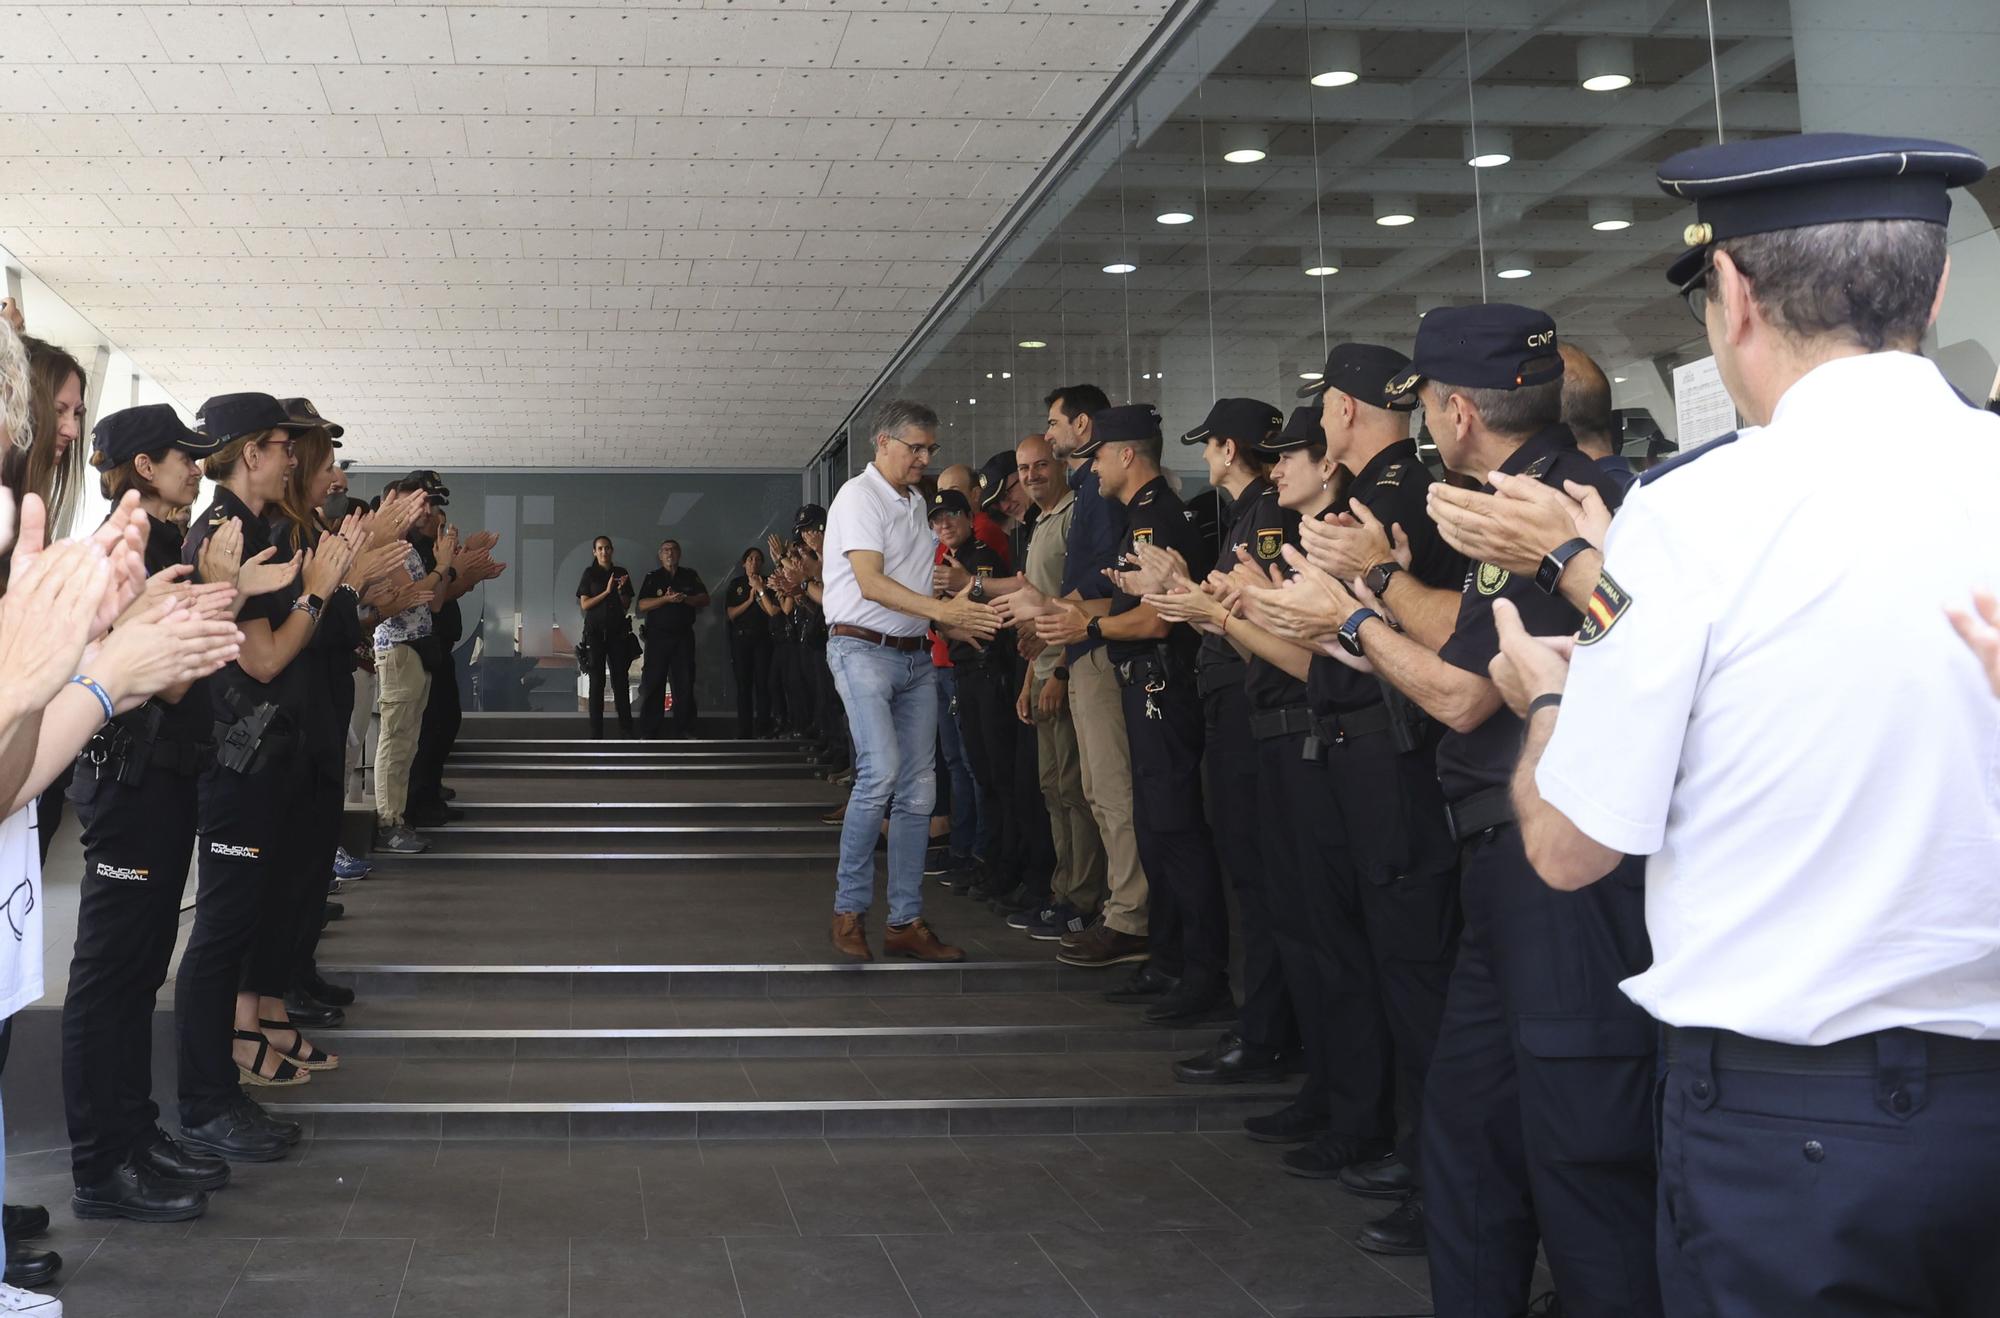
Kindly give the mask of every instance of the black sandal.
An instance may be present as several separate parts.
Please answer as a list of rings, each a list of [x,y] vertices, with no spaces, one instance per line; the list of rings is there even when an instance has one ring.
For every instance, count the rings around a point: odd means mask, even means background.
[[[288,1050],[273,1043],[274,1050],[298,1067],[307,1071],[333,1070],[339,1067],[339,1058],[318,1048],[304,1037],[303,1033],[291,1022],[260,1019],[260,1027],[266,1031],[289,1031],[295,1035],[296,1043],[294,1049]]]
[[[251,1066],[247,1069],[238,1063],[239,1075],[243,1083],[271,1087],[287,1087],[305,1083],[311,1079],[310,1071],[296,1066],[271,1046],[262,1034],[254,1031],[235,1030],[235,1040],[258,1043],[258,1049]],[[261,1067],[267,1056],[277,1051],[280,1058],[275,1074],[271,1076],[261,1075]]]

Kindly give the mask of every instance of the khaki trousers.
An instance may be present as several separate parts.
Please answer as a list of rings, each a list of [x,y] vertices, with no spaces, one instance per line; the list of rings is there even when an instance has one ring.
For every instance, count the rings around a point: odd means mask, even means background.
[[[1056,860],[1051,883],[1052,901],[1070,905],[1087,916],[1093,914],[1104,896],[1106,869],[1104,847],[1085,795],[1077,733],[1067,702],[1054,717],[1036,723],[1039,784],[1046,801]]]
[[[403,824],[412,768],[431,679],[414,647],[399,644],[375,654],[380,707],[380,726],[376,764],[376,809],[379,825],[385,828]]]
[[[1106,853],[1108,894],[1101,909],[1106,925],[1113,930],[1137,936],[1148,933],[1148,879],[1141,866],[1133,824],[1133,792],[1129,750],[1119,686],[1114,668],[1102,645],[1071,665],[1070,702],[1079,751],[1082,785]]]

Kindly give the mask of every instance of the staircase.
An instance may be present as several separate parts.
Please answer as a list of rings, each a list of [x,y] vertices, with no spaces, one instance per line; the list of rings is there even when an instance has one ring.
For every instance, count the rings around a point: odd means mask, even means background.
[[[324,972],[358,989],[347,1028],[323,1036],[344,1063],[302,1089],[269,1093],[271,1110],[305,1121],[317,1139],[879,1137],[1236,1130],[1243,1115],[1280,1105],[1290,1088],[1205,1090],[1175,1084],[1168,1063],[1212,1043],[1216,1030],[1157,1030],[1098,994],[1125,973],[1074,970],[985,910],[932,885],[926,914],[972,958],[960,965],[833,962],[826,939],[838,829],[818,821],[839,799],[790,743],[721,740],[655,743],[581,740],[582,719],[561,715],[469,715],[450,769],[463,818],[429,832],[433,849],[417,857],[382,856],[320,948]]]

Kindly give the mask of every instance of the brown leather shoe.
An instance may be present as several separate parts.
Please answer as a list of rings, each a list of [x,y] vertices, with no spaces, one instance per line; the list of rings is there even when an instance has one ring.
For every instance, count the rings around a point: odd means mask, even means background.
[[[836,913],[832,919],[831,940],[836,952],[854,961],[867,962],[873,959],[866,937],[865,916],[859,913]]]
[[[965,960],[965,951],[961,948],[943,943],[923,919],[919,918],[901,927],[892,924],[885,927],[884,955],[898,955],[931,962],[956,962]]]
[[[1056,958],[1064,964],[1083,967],[1106,967],[1122,963],[1146,960],[1149,954],[1147,937],[1128,934],[1110,928],[1101,917],[1079,935],[1073,943],[1063,942]]]

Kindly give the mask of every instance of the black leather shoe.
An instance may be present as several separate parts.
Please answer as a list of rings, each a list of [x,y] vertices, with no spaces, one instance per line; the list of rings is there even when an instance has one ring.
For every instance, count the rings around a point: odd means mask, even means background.
[[[1230,1020],[1235,1017],[1237,1008],[1226,981],[1205,988],[1184,979],[1176,988],[1154,1001],[1142,1014],[1142,1019],[1151,1024],[1166,1026],[1179,1026]]]
[[[1385,1217],[1360,1228],[1355,1242],[1359,1248],[1371,1253],[1408,1256],[1421,1255],[1427,1253],[1427,1235],[1422,1192],[1412,1192],[1395,1210]]]
[[[8,1241],[31,1239],[46,1234],[50,1225],[50,1215],[44,1206],[5,1205],[4,1210],[0,1210],[0,1224],[4,1224],[5,1237]]]
[[[163,1131],[156,1130],[153,1141],[133,1155],[131,1162],[154,1180],[175,1187],[185,1187],[204,1191],[218,1189],[228,1184],[230,1177],[229,1163],[219,1157],[197,1153],[183,1147]]]
[[[299,1144],[303,1137],[303,1128],[300,1123],[274,1117],[260,1104],[239,1090],[238,1100],[233,1109],[246,1120],[260,1128],[276,1135],[287,1147]]]
[[[1283,1080],[1284,1069],[1281,1051],[1249,1046],[1232,1030],[1224,1033],[1215,1045],[1199,1056],[1174,1062],[1173,1069],[1176,1079],[1184,1083],[1199,1084],[1272,1083]]]
[[[329,899],[324,905],[322,917],[322,924],[330,923],[344,918],[344,904],[338,901]]]
[[[310,1028],[325,1028],[336,1027],[344,1023],[344,1012],[338,1007],[329,1005],[297,990],[286,994],[284,1000],[287,1016],[293,1024]]]
[[[1414,1175],[1398,1154],[1392,1153],[1386,1157],[1370,1162],[1357,1163],[1342,1169],[1338,1179],[1343,1190],[1363,1198],[1402,1199],[1416,1189]]]
[[[24,1245],[15,1245],[10,1242],[7,1248],[4,1278],[5,1284],[26,1289],[32,1289],[47,1285],[62,1269],[62,1257],[55,1252]]]
[[[1254,1141],[1276,1144],[1305,1144],[1326,1130],[1327,1120],[1324,1115],[1310,1113],[1293,1102],[1273,1113],[1246,1118],[1243,1123],[1246,1134]]]
[[[1389,1145],[1383,1140],[1362,1140],[1342,1136],[1322,1135],[1310,1143],[1281,1156],[1280,1164],[1287,1173],[1309,1179],[1335,1179],[1344,1168],[1356,1163],[1377,1160],[1388,1151]]]
[[[193,1127],[184,1126],[180,1141],[183,1147],[234,1161],[259,1162],[278,1161],[287,1155],[288,1145],[281,1136],[260,1124],[237,1105],[208,1120]]]
[[[199,1216],[205,1211],[208,1195],[203,1191],[186,1184],[175,1184],[155,1179],[135,1163],[129,1162],[93,1184],[77,1186],[72,1199],[72,1209],[79,1218],[92,1219],[122,1218],[142,1222],[179,1222]]]
[[[1169,976],[1154,969],[1150,961],[1138,967],[1119,987],[1102,993],[1103,999],[1108,1002],[1131,1005],[1150,1004],[1178,986],[1179,977]]]
[[[314,999],[333,1007],[344,1008],[355,1001],[355,991],[349,987],[334,984],[315,974],[303,984],[304,992]]]

